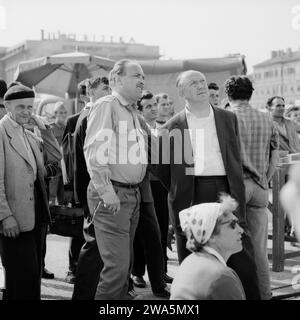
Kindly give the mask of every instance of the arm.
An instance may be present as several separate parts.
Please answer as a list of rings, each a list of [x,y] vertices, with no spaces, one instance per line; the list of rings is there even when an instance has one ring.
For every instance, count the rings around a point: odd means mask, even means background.
[[[113,101],[101,101],[92,108],[89,115],[87,125],[86,136],[84,146],[84,154],[88,171],[93,184],[104,204],[113,211],[119,211],[120,207],[120,203],[118,198],[111,183],[111,173],[109,163],[109,155],[112,139],[115,132],[113,129],[112,115]]]
[[[18,236],[19,232],[20,232],[18,224],[9,206],[6,196],[5,184],[4,180],[5,174],[5,166],[4,151],[3,144],[4,146],[3,136],[1,132],[0,133],[0,226],[2,226],[3,231],[3,235],[9,237],[14,237]]]
[[[270,144],[270,155],[269,166],[267,172],[267,181],[269,182],[272,178],[275,172],[279,159],[280,155],[279,146],[279,136],[278,132],[275,127],[272,121],[272,134]]]

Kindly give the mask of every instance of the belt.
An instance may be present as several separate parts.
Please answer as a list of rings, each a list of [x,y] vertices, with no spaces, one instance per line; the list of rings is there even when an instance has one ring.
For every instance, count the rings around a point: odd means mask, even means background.
[[[125,188],[130,189],[135,189],[140,187],[141,183],[132,184],[130,183],[126,183],[120,182],[113,180],[111,180],[111,183],[116,186]]]
[[[227,176],[225,175],[223,176],[195,176],[195,181],[197,182],[201,182],[218,181],[227,181]]]

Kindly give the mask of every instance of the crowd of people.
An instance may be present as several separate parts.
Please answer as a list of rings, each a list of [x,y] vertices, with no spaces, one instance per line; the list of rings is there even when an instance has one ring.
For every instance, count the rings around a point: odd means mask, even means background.
[[[97,77],[84,80],[78,85],[79,97],[84,106],[80,112],[67,117],[67,108],[63,102],[57,102],[54,109],[55,121],[49,125],[33,112],[34,91],[18,82],[7,85],[0,79],[0,253],[5,272],[5,288],[3,300],[41,299],[41,278],[54,278],[54,274],[45,268],[46,236],[51,219],[49,207],[56,205],[81,207],[84,213],[84,224],[81,236],[71,238],[69,250],[69,263],[66,281],[74,284],[72,300],[130,300],[136,298],[135,287],[143,288],[147,285],[144,278],[146,267],[153,295],[165,299],[214,300],[218,299],[257,300],[272,299],[267,252],[268,224],[268,190],[280,156],[300,152],[300,109],[294,105],[286,110],[284,98],[279,96],[271,97],[266,103],[266,113],[251,107],[250,100],[255,87],[247,76],[231,76],[224,84],[227,104],[222,107],[220,102],[219,87],[216,83],[209,83],[201,72],[190,70],[180,74],[176,82],[179,96],[186,102],[184,106],[175,106],[172,97],[166,93],[155,93],[145,90],[145,77],[139,62],[124,59],[116,62],[108,77]],[[179,267],[174,279],[168,275],[168,263],[167,248],[172,249],[171,242],[175,237]]]

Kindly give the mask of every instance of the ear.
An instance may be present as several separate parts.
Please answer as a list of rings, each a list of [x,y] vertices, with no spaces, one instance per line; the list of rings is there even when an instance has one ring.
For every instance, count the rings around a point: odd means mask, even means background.
[[[178,90],[179,96],[184,98],[184,88],[181,84],[178,88]]]
[[[123,81],[121,76],[117,75],[115,77],[115,85],[119,87],[122,87],[123,85]]]

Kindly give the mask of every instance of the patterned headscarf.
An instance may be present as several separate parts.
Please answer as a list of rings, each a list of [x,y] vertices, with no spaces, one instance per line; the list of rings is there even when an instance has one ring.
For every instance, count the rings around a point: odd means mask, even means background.
[[[197,205],[191,207],[183,210],[179,214],[180,224],[183,231],[186,232],[187,229],[190,229],[196,241],[200,244],[204,245],[210,238],[212,234],[218,219],[224,212],[232,212],[237,208],[238,204],[234,199],[227,195],[223,195],[220,199],[221,199],[221,203],[204,203]]]

